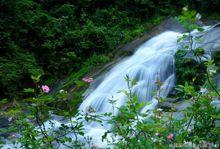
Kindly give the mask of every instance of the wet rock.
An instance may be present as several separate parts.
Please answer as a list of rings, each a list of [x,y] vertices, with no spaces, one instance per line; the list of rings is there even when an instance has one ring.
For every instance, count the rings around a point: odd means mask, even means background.
[[[129,51],[133,52],[143,43],[152,37],[157,35],[165,31],[173,31],[182,33],[186,32],[186,29],[181,25],[178,22],[175,18],[171,17],[169,17],[169,18],[163,21],[158,25],[154,27],[145,33],[144,34],[143,36],[138,38],[127,44],[122,46],[120,49],[122,49],[124,51]],[[202,22],[200,22],[204,25],[214,25],[218,23],[219,23],[219,21],[213,20],[205,20]]]
[[[180,101],[178,99],[172,98],[171,98],[169,100],[174,101],[176,102],[172,102],[174,103],[165,102],[161,103],[161,106],[163,106],[163,108],[167,108],[167,110],[163,110],[166,112],[164,113],[170,114],[171,110],[172,107],[173,115],[174,119],[179,120],[183,119],[184,118],[184,114],[183,110],[184,110],[192,104],[192,101],[186,100],[185,101],[183,100]],[[178,100],[179,101],[177,101],[175,100]],[[171,109],[168,109],[169,108]]]
[[[10,122],[9,121],[8,119],[2,116],[0,116],[0,128],[4,128],[9,127]]]
[[[188,100],[185,100],[178,102],[173,105],[177,111],[182,111],[186,109],[188,107],[192,105],[192,101]]]
[[[220,127],[220,120],[215,120],[215,125],[218,127]]]
[[[184,27],[178,23],[178,21],[174,18],[169,18],[164,21],[159,25],[159,29],[162,31],[164,31],[168,30],[182,33],[186,32],[186,28],[185,30]]]
[[[143,43],[152,37],[161,33],[168,30],[170,31],[174,31],[182,33],[185,32],[185,29],[178,23],[176,19],[172,18],[169,18],[165,20],[159,25],[154,27],[149,31],[145,33],[144,34],[142,37],[136,39],[129,43],[125,45],[121,48],[124,51],[129,51],[133,52]]]
[[[184,117],[184,113],[182,112],[175,112],[174,111],[173,116],[176,120],[182,120]]]
[[[8,135],[9,134],[5,133],[4,132],[5,129],[6,131],[10,124],[10,121],[6,118],[2,116],[0,116],[0,130],[2,130],[4,131],[0,131],[0,137],[7,137]]]
[[[175,103],[179,101],[179,99],[177,98],[167,98],[166,102]]]
[[[203,20],[203,24],[206,25],[211,26],[216,24],[219,23],[219,20]]]
[[[173,89],[169,92],[168,97],[172,97],[171,98],[175,96],[177,92],[175,91],[177,90]]]
[[[212,106],[219,110],[220,108],[220,100],[218,99],[216,99],[212,101],[211,104]]]
[[[183,110],[184,110],[188,107],[192,105],[192,101],[188,100],[182,100],[180,101],[179,99],[175,98],[168,98],[165,102],[161,102],[158,104],[158,108],[160,108],[164,110],[166,112],[170,112],[172,111],[178,115],[181,115],[178,117],[182,117],[183,115]]]
[[[161,102],[158,104],[159,105],[157,106],[165,111],[173,110],[176,111],[172,103],[168,102]]]

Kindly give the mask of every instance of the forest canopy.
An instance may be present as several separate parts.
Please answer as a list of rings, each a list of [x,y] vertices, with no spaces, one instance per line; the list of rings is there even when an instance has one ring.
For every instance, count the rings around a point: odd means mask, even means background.
[[[220,8],[220,0],[197,0],[193,1],[187,0],[178,1],[172,0],[116,0],[112,1],[104,0],[0,0],[0,52],[0,93],[1,91],[0,99],[8,98],[9,99],[19,99],[24,97],[23,89],[34,86],[31,76],[36,76],[41,75],[44,81],[47,81],[49,85],[54,85],[54,81],[64,78],[74,71],[79,70],[87,59],[96,55],[96,61],[101,61],[98,55],[105,55],[109,53],[119,45],[130,41],[145,32],[147,25],[159,23],[165,16],[174,16],[181,12],[182,7],[187,5],[203,14],[215,14]]]

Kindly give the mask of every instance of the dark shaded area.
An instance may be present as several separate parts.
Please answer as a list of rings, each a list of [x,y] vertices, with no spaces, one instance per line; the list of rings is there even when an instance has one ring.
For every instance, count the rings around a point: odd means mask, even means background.
[[[179,85],[184,85],[185,83],[186,82],[191,83],[194,85],[199,87],[200,86],[204,84],[206,76],[206,67],[204,63],[200,63],[193,59],[189,57],[185,56],[187,51],[183,50],[179,50],[175,55],[175,59],[176,77],[176,84]]]
[[[0,0],[0,90],[1,93],[0,98],[18,99],[24,97],[23,88],[33,87],[33,83],[31,80],[31,76],[43,75],[43,80],[52,86],[54,81],[63,78],[82,67],[83,62],[94,54],[105,54],[109,53],[119,45],[128,42],[133,38],[139,35],[144,30],[137,27],[159,16],[174,16],[181,12],[182,7],[187,5],[200,11],[209,13],[218,12],[220,4],[219,0],[199,1],[201,0],[191,1],[187,0],[183,1],[165,0],[125,0],[123,1],[117,0],[112,1],[102,0],[29,0]]]

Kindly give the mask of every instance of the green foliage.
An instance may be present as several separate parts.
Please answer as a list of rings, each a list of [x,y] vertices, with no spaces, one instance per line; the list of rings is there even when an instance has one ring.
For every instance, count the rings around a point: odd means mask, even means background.
[[[184,82],[190,82],[196,85],[203,85],[205,81],[206,69],[205,65],[204,63],[200,63],[198,62],[194,59],[186,56],[187,52],[186,50],[179,50],[175,55],[175,64],[176,72],[177,82],[175,83],[183,85],[186,83]]]
[[[183,36],[178,39],[177,42],[180,43],[186,41],[187,41],[187,44],[183,44],[180,49],[176,52],[175,57],[175,63],[177,80],[177,84],[179,85],[183,85],[189,82],[192,84],[195,84],[197,90],[198,88],[199,90],[198,86],[203,85],[206,79],[207,75],[207,71],[206,70],[207,68],[204,61],[201,60],[201,59],[205,52],[203,48],[202,47],[198,47],[194,49],[193,44],[195,42],[199,42],[201,41],[200,37],[196,37],[194,38],[191,32],[193,30],[203,31],[203,29],[201,26],[197,25],[198,21],[201,19],[201,15],[195,11],[192,11],[188,10],[188,7],[184,7],[182,11],[182,15],[177,18],[177,19],[182,26],[187,30],[187,33],[183,34]]]
[[[44,74],[43,81],[49,80],[52,86],[54,81],[62,78],[81,68],[84,61],[95,53],[105,55],[109,53],[119,45],[131,41],[134,37],[138,37],[150,27],[161,22],[164,16],[176,14],[183,6],[189,3],[186,1],[177,2],[172,0],[159,1],[145,0],[129,0],[121,1],[117,0],[112,2],[96,0],[95,1],[85,0],[79,0],[73,1],[65,0],[61,1],[45,0],[41,1],[29,0],[1,0],[0,6],[1,10],[0,15],[0,25],[1,57],[0,55],[1,75],[5,72],[10,76],[14,76],[12,83],[8,83],[7,78],[0,80],[2,94],[0,98],[20,98],[19,94],[16,90],[20,91],[20,87],[25,88],[31,87],[30,79],[21,79],[19,70],[25,65],[29,69],[23,68],[23,74],[30,75],[30,66],[32,70],[41,70],[41,74]],[[203,2],[197,1],[194,3],[190,3],[189,7],[194,7],[199,3],[204,11],[214,4],[217,9],[218,1],[207,1]],[[26,64],[30,61],[25,60],[21,63],[16,61],[18,56],[25,57],[25,54],[34,64]],[[10,96],[7,94],[13,90],[13,92]],[[189,13],[185,12],[189,15],[196,15]]]
[[[184,7],[182,13],[182,14],[178,19],[178,20],[185,29],[187,29],[187,31],[191,31],[197,28],[196,22],[199,20],[196,18],[196,13],[197,15],[196,11],[188,11],[188,7]]]
[[[64,81],[62,84],[62,88],[63,88],[67,89],[74,85],[78,84],[77,82],[82,80],[80,79],[90,72],[94,70],[93,69],[99,66],[103,66],[101,65],[104,64],[110,61],[109,57],[104,55],[101,55],[93,54],[91,57],[84,62],[83,61],[82,67],[79,71],[71,73],[69,77],[65,80]]]
[[[23,88],[27,87],[31,87],[33,86],[33,82],[30,76],[34,76],[37,75],[42,74],[42,70],[38,67],[34,58],[30,53],[26,53],[14,52],[12,56],[13,57],[7,58],[0,57],[0,64],[1,62],[0,71],[0,86],[2,93],[0,97],[2,98],[4,97],[13,98],[17,97],[17,99],[20,95],[21,98]]]
[[[91,57],[95,54],[108,54],[120,44],[131,41],[135,36],[139,36],[144,30],[143,25],[140,25],[140,19],[131,17],[128,12],[118,9],[116,2],[113,7],[109,3],[97,1],[84,1],[68,2],[70,1],[55,2],[48,0],[36,2],[38,1],[28,0],[10,1],[1,0],[1,19],[0,23],[1,33],[1,62],[1,92],[4,92],[0,98],[20,98],[21,88],[25,88],[32,87],[32,82],[29,78],[33,70],[41,70],[41,74],[44,74],[43,79],[46,80],[51,80],[51,86],[53,81],[62,78],[76,70],[80,69],[87,58]],[[23,61],[18,63],[18,57]],[[11,78],[4,77],[6,73]],[[11,93],[9,97],[9,92]]]

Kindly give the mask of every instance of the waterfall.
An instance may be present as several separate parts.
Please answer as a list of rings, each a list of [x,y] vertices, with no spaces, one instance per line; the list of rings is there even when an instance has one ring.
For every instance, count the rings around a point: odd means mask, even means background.
[[[125,80],[125,76],[128,75],[131,79],[135,79],[137,83],[134,87],[133,93],[137,96],[140,102],[147,102],[152,101],[147,106],[142,109],[142,113],[150,109],[154,109],[157,104],[157,101],[154,97],[155,93],[157,90],[156,80],[160,80],[163,84],[160,89],[161,91],[160,96],[166,97],[169,92],[173,88],[175,79],[174,74],[174,55],[178,47],[177,44],[177,38],[182,34],[175,32],[167,31],[151,39],[140,46],[133,55],[123,60],[113,67],[105,76],[102,82],[91,92],[89,94],[82,103],[79,108],[79,112],[80,111],[86,112],[90,106],[95,110],[96,114],[103,114],[107,112],[111,112],[115,115],[117,115],[118,111],[114,109],[114,114],[112,105],[109,103],[109,99],[112,99],[116,101],[116,107],[120,107],[125,104],[128,100],[124,93],[117,92],[123,90],[127,90],[127,83]],[[94,122],[86,123],[85,121],[84,125],[85,131],[85,136],[93,137],[93,143],[103,147],[107,144],[101,141],[102,136],[106,130],[110,129],[111,125],[105,124],[102,126]]]
[[[94,109],[96,114],[103,114],[108,112],[112,112],[115,116],[119,113],[116,107],[113,113],[113,106],[109,103],[109,99],[112,99],[116,101],[115,105],[119,108],[126,103],[128,99],[124,93],[117,92],[123,90],[127,90],[127,83],[124,76],[128,75],[131,79],[135,79],[137,82],[133,89],[133,93],[137,96],[140,102],[151,102],[141,110],[145,113],[147,110],[154,109],[157,105],[157,101],[154,97],[158,89],[156,82],[158,80],[163,83],[160,89],[160,96],[165,98],[174,86],[175,77],[174,72],[174,55],[178,47],[177,42],[177,38],[182,35],[176,32],[168,31],[154,37],[140,46],[133,55],[123,60],[113,67],[105,76],[103,80],[96,88],[89,92],[79,108],[79,112],[87,112],[88,108],[91,107]],[[111,125],[104,123],[101,127],[101,125],[95,122],[88,122],[84,121],[84,127],[85,137],[91,137],[93,144],[96,144],[100,147],[106,148],[106,142],[102,142],[102,136],[107,130],[111,128]],[[50,126],[51,121],[45,123],[46,129],[51,130],[60,127],[61,123],[53,119],[53,127]],[[3,148],[11,148],[10,142],[8,142]],[[73,138],[76,137],[72,134],[66,135]],[[17,144],[17,145],[19,149],[19,144]],[[61,147],[65,149],[65,146]]]
[[[131,80],[134,79],[138,82],[133,88],[133,92],[138,98],[139,102],[150,102],[140,111],[144,113],[155,108],[158,102],[154,96],[158,94],[158,90],[160,91],[160,97],[166,97],[175,85],[174,62],[174,55],[178,48],[177,39],[183,35],[172,31],[166,31],[154,37],[140,46],[133,55],[122,60],[103,76],[104,77],[95,88],[86,90],[86,96],[79,108],[79,113],[86,113],[90,107],[94,110],[97,115],[111,112],[116,115],[120,112],[116,109],[124,105],[125,105],[128,100],[124,93],[120,92],[119,91],[128,89],[126,80],[125,79],[125,75],[129,76]],[[201,33],[197,31],[192,31],[193,37],[202,36],[202,42],[195,41],[194,48],[202,46],[205,50],[205,57],[208,58],[214,53],[219,50],[220,44],[220,31],[219,24],[212,27],[203,27],[206,29]],[[104,123],[101,125],[95,122],[87,122],[83,119],[84,129],[84,137],[92,137],[92,142],[102,148],[106,147],[107,143],[102,141],[102,137],[105,132],[111,128],[111,124]],[[62,123],[56,120],[52,120],[45,122],[45,129],[54,131],[54,129],[59,128]],[[2,147],[3,149],[14,148],[14,146],[10,140],[6,140],[6,144]],[[116,101],[114,111],[112,106],[109,102],[110,99]],[[158,80],[163,83],[159,90],[156,82]],[[71,133],[66,135],[74,139],[76,137]],[[19,143],[14,145],[18,148],[21,148]],[[66,126],[70,124],[69,122],[65,122]],[[84,141],[82,137],[79,140]],[[77,119],[76,115],[73,119]],[[65,146],[60,147],[65,149]],[[53,126],[50,125],[52,121]]]

